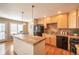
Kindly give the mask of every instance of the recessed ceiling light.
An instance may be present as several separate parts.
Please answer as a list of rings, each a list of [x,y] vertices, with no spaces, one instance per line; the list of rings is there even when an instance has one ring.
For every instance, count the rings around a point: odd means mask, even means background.
[[[46,17],[45,15],[44,17]]]
[[[56,13],[60,14],[63,12],[59,11]]]

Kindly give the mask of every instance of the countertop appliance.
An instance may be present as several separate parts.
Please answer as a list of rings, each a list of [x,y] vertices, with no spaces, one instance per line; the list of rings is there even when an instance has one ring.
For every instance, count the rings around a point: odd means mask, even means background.
[[[45,26],[41,25],[37,24],[39,25],[34,25],[34,35],[41,36],[42,36],[42,33],[44,33],[44,27]]]
[[[68,37],[62,36],[57,36],[56,44],[58,48],[59,48],[63,49],[68,50]]]
[[[71,38],[70,39],[70,51],[74,53],[76,56],[77,53],[76,48],[76,44],[79,44],[79,39]]]

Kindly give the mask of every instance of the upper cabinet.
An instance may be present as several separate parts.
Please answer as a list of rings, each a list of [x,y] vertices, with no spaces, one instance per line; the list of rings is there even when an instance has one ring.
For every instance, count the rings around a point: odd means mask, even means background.
[[[45,18],[46,22],[47,23],[51,23],[51,17],[47,17]]]
[[[34,20],[34,24],[44,24],[44,19],[42,18],[38,19],[36,19]]]
[[[52,24],[53,23],[57,23],[57,19],[58,21],[57,16],[52,16],[51,19]]]
[[[57,27],[60,28],[67,28],[68,27],[67,24],[68,17],[67,14],[62,14],[60,15],[59,15],[48,17],[44,20],[47,20],[45,21],[46,23],[44,24],[53,23],[57,23]]]
[[[35,19],[35,24],[43,24],[45,28],[47,28],[47,24],[52,23],[57,23],[57,27],[60,28],[67,28],[67,21],[68,17],[67,19],[67,14],[61,14],[63,15],[59,15],[47,17],[36,20]]]
[[[40,19],[37,20],[36,24],[43,24],[45,28],[47,28],[47,24],[50,23],[57,23],[57,27],[60,28],[79,28],[79,8],[74,10],[73,10],[67,13],[62,14],[54,16],[47,17]]]
[[[76,24],[77,20],[77,10],[74,10],[70,12],[68,18],[68,28],[77,28],[77,22]]]
[[[28,33],[28,23],[26,23],[23,27],[23,31],[24,33]]]
[[[59,28],[68,28],[68,24],[67,26],[68,20],[68,15],[66,14],[62,14],[60,15],[57,16],[57,21],[58,25],[57,23],[58,27]]]
[[[79,9],[78,7],[77,14],[77,28],[79,28]]]

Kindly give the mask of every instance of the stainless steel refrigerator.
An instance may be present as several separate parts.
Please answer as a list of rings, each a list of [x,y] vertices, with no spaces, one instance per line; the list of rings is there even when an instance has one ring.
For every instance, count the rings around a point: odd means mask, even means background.
[[[42,36],[42,33],[44,33],[44,26],[42,25],[34,25],[34,35],[41,36]]]

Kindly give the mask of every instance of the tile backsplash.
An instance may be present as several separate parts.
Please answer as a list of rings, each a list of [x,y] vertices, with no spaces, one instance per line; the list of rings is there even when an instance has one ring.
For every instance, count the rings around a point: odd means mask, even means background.
[[[57,33],[60,34],[67,34],[65,35],[72,34],[79,34],[79,29],[59,29]]]

